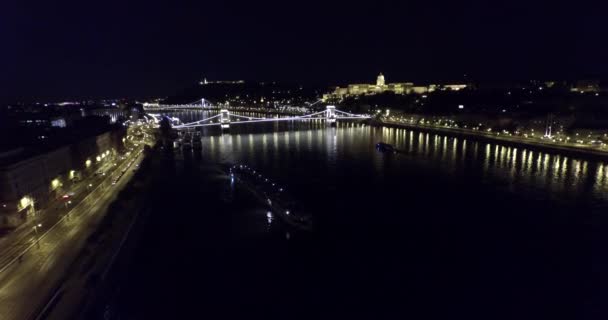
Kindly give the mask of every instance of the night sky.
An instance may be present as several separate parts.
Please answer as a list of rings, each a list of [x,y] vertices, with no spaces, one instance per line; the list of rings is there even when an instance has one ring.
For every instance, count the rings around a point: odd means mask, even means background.
[[[607,4],[584,5],[581,1],[558,2],[506,1],[444,1],[347,2],[283,1],[279,2],[229,1],[40,1],[4,0],[0,6],[0,37],[2,41],[0,83],[0,101],[83,98],[145,97],[166,95],[191,85],[205,76],[209,79],[275,80],[312,84],[340,84],[352,82],[373,82],[378,72],[384,72],[388,82],[431,80],[462,80],[465,73],[472,80],[495,79],[542,79],[607,78],[608,34]]]

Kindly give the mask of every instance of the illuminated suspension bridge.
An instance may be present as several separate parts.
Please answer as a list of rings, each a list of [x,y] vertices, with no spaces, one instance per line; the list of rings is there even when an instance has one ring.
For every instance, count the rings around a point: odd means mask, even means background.
[[[142,108],[146,111],[152,111],[175,110],[204,110],[221,109],[222,107],[214,104],[209,100],[203,98],[190,103],[180,104],[170,104],[148,103],[144,103]],[[305,107],[311,107],[316,104],[323,101],[319,100],[315,102],[309,104]]]
[[[172,110],[190,110],[194,109],[198,110],[202,109],[206,110],[213,109],[217,109],[218,107],[212,104],[210,101],[203,98],[199,100],[189,103],[183,104],[169,104],[147,103],[142,104],[145,111],[151,111]]]
[[[358,120],[369,119],[371,116],[354,114],[338,110],[333,106],[327,106],[325,110],[309,114],[297,116],[263,118],[239,115],[232,113],[226,109],[221,109],[219,114],[203,119],[194,122],[178,124],[173,126],[174,129],[187,129],[199,127],[215,126],[219,126],[223,129],[228,129],[230,125],[252,123],[291,121],[301,121],[324,120],[329,124],[333,124],[338,120]]]

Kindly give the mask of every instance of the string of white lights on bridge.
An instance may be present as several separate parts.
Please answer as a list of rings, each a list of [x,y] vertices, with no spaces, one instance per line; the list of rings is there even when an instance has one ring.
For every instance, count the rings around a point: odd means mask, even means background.
[[[233,114],[228,109],[222,108],[219,114],[214,116],[192,122],[174,125],[173,128],[178,129],[185,129],[210,126],[220,126],[223,128],[228,128],[230,124],[254,123],[280,121],[296,121],[325,120],[329,123],[333,123],[337,120],[346,120],[367,119],[371,117],[367,115],[360,115],[338,110],[333,106],[327,106],[326,110],[304,115],[298,116],[281,117],[263,118]],[[172,110],[201,109],[208,109],[215,108],[213,105],[205,103],[206,99],[201,99],[199,104],[170,105],[148,104],[143,107],[147,110]],[[179,119],[172,117],[171,120],[179,124]],[[160,119],[153,115],[157,123]],[[217,122],[212,121],[217,118],[220,118]],[[233,121],[229,120],[232,118],[237,118]]]
[[[314,113],[300,116],[262,118],[232,114],[227,110],[221,110],[220,114],[207,118],[184,124],[173,126],[176,129],[183,129],[199,127],[214,126],[226,126],[229,124],[234,124],[255,123],[279,121],[293,121],[302,120],[306,121],[315,120],[326,120],[333,122],[337,120],[358,119],[367,119],[371,116],[363,115],[359,115],[337,110],[332,106],[328,106],[328,109]],[[230,121],[230,117],[238,118],[240,120]],[[221,119],[216,122],[211,121],[219,117]]]

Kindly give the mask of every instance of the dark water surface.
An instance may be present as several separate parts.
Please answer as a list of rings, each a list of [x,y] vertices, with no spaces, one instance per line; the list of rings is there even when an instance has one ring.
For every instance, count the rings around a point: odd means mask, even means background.
[[[340,123],[337,128],[327,128],[323,122],[233,126],[231,134],[220,135],[218,128],[203,129],[202,150],[180,152],[164,160],[162,194],[149,195],[153,211],[141,245],[134,256],[128,277],[111,309],[127,319],[222,319],[231,318],[274,319],[304,318],[309,319],[481,318],[488,319],[597,318],[603,311],[606,258],[608,164],[523,149],[399,129],[377,128],[354,123]],[[267,210],[246,191],[233,185],[217,164],[244,163],[283,183],[287,190],[315,215],[315,232],[307,235],[285,227],[278,220],[267,217]],[[404,153],[395,155],[378,153],[373,147],[378,140],[393,144]]]

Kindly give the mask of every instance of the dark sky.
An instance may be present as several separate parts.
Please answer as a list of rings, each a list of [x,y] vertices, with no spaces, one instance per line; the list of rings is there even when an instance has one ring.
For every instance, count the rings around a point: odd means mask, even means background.
[[[608,76],[608,32],[607,5],[580,2],[536,1],[353,1],[344,2],[316,1],[178,1],[50,1],[4,0],[0,5],[0,37],[1,41],[0,101],[79,98],[84,97],[135,97],[165,95],[190,85],[204,76],[211,79],[273,80],[320,84],[336,84],[352,82],[372,82],[378,72],[384,72],[388,81],[461,79],[465,73],[474,79],[563,78],[602,77]]]

